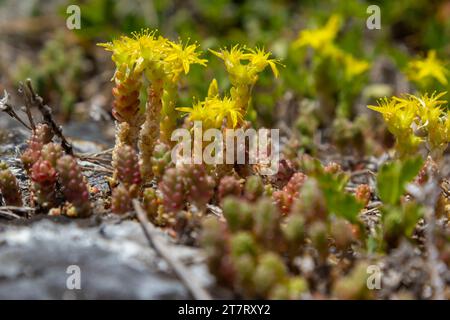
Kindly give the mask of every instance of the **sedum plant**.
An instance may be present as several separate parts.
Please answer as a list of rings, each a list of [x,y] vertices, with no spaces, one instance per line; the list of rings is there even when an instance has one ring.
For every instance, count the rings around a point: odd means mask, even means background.
[[[23,202],[22,201],[21,192],[16,178],[8,167],[6,163],[0,161],[0,191],[4,201],[6,205],[18,206],[22,206]]]
[[[73,217],[88,217],[91,213],[91,204],[89,201],[89,190],[85,178],[82,174],[81,168],[79,167],[75,158],[69,155],[65,155],[57,161],[56,170],[58,173],[58,180],[61,186],[61,190],[65,198],[68,202],[66,209],[66,215]]]
[[[57,182],[57,173],[55,169],[50,162],[46,160],[40,159],[33,166],[31,172],[31,178],[33,185],[32,187],[34,196],[33,197],[36,202],[40,207],[49,210],[57,205],[57,190],[56,186]]]
[[[335,14],[330,17],[324,26],[313,29],[309,29],[301,30],[297,38],[292,44],[294,49],[312,49],[314,54],[312,57],[312,70],[315,93],[318,97],[323,109],[322,115],[326,117],[325,122],[330,122],[333,115],[341,116],[346,118],[352,116],[352,104],[354,99],[359,93],[359,89],[366,73],[369,69],[370,65],[367,61],[359,59],[355,57],[341,48],[336,41],[338,33],[342,25],[342,16]]]
[[[198,102],[191,107],[178,108],[178,110],[187,113],[189,121],[202,121],[204,129],[215,128],[220,129],[224,126],[228,128],[242,127],[244,123],[244,119],[249,107],[252,89],[258,79],[258,75],[267,67],[269,66],[276,78],[279,74],[277,67],[278,60],[270,58],[271,53],[258,48],[252,49],[236,45],[228,49],[222,49],[218,51],[209,50],[215,55],[223,60],[232,86],[230,90],[229,96],[219,97],[217,83],[215,79],[211,82],[208,94],[204,101]]]
[[[440,160],[450,140],[450,119],[445,100],[440,100],[446,93],[417,95],[408,95],[401,97],[384,98],[378,102],[378,106],[368,106],[369,108],[382,114],[389,131],[396,137],[396,149],[400,158],[404,158],[415,153],[421,144],[425,144],[431,157],[436,160]]]
[[[161,191],[163,196],[163,204],[166,211],[175,213],[183,209],[187,202],[196,206],[202,213],[205,209],[207,204],[212,198],[215,185],[213,178],[206,171],[205,165],[193,164],[184,164],[177,167],[167,169],[159,185]]]
[[[115,85],[115,101],[113,112],[120,124],[118,128],[116,146],[124,143],[133,146],[138,142],[140,151],[140,158],[142,162],[142,176],[145,182],[149,181],[153,176],[152,172],[151,157],[159,136],[169,144],[172,130],[175,129],[176,119],[174,115],[176,95],[176,85],[182,73],[188,74],[191,64],[206,65],[206,60],[199,58],[198,44],[185,45],[173,42],[161,36],[157,36],[155,31],[144,30],[139,33],[134,33],[132,37],[124,36],[110,43],[100,44],[113,53],[112,59],[116,64]],[[147,97],[145,113],[141,113],[139,109],[139,93],[142,87],[142,73],[149,83],[146,91]]]
[[[415,84],[421,91],[426,92],[435,88],[440,85],[440,86],[445,87],[448,83],[448,71],[445,65],[446,63],[438,58],[435,50],[430,50],[425,58],[419,58],[409,61],[406,70],[406,74],[409,80]]]

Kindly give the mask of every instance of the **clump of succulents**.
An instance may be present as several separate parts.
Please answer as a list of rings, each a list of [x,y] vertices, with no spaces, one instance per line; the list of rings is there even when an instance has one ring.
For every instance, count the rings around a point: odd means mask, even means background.
[[[132,198],[128,189],[123,185],[119,185],[113,189],[111,196],[111,210],[113,213],[120,214],[124,214],[132,211],[132,201],[131,203]]]
[[[175,223],[173,214],[170,212],[165,212],[161,196],[155,189],[150,187],[145,189],[143,193],[143,198],[142,202],[144,210],[145,210],[150,221],[156,225],[161,226],[169,226],[167,225],[173,226]]]
[[[262,196],[265,190],[264,189],[264,185],[262,180],[260,176],[256,175],[254,175],[247,178],[245,183],[244,190],[244,197],[248,200],[252,202],[257,200],[260,196]]]
[[[46,209],[51,209],[57,205],[57,190],[56,186],[57,182],[57,173],[55,169],[50,162],[46,160],[40,159],[33,166],[31,170],[32,190],[33,188],[34,199],[39,206]]]
[[[300,277],[290,275],[281,255],[274,251],[283,240],[279,221],[280,217],[275,206],[271,202],[269,198],[262,198],[255,203],[256,210],[252,209],[249,203],[232,196],[223,200],[224,215],[227,221],[227,225],[212,217],[204,221],[202,241],[208,256],[208,261],[211,271],[218,275],[218,279],[224,284],[230,286],[245,297],[286,298],[300,298],[301,294],[307,290],[306,281]]]
[[[240,181],[234,176],[225,176],[220,180],[218,188],[218,197],[219,201],[221,201],[228,196],[229,196],[233,195],[238,197],[242,195],[243,190],[241,181]]]
[[[342,117],[347,118],[352,115],[352,105],[355,99],[358,94],[366,74],[370,67],[369,62],[355,57],[350,53],[342,49],[337,41],[339,31],[343,24],[342,16],[335,14],[328,19],[324,26],[313,29],[305,29],[300,31],[297,39],[293,42],[292,46],[301,50],[310,49],[315,53],[311,56],[312,63],[304,63],[306,67],[312,72],[314,83],[313,87],[314,92],[317,96],[321,106],[321,122],[329,124],[335,119]],[[305,53],[303,57],[309,57]]]
[[[166,169],[170,167],[172,159],[171,158],[171,148],[166,144],[161,142],[156,144],[151,160],[152,167],[152,171],[155,178],[160,179],[163,175]]]
[[[57,160],[62,157],[64,153],[60,144],[56,144],[56,143],[51,142],[44,145],[43,146],[41,150],[41,156],[43,160],[48,161],[53,168],[57,167],[56,166]]]
[[[21,160],[26,171],[30,173],[31,168],[36,161],[41,157],[41,153],[43,146],[51,141],[53,137],[53,132],[47,124],[38,124],[32,132],[31,136],[27,142],[27,149],[23,152],[21,156]]]
[[[176,212],[184,208],[187,202],[194,205],[201,211],[205,210],[206,205],[212,197],[215,185],[213,178],[208,174],[204,165],[190,164],[184,164],[177,167],[167,169],[159,185],[159,187],[163,196],[163,202],[165,209],[169,212]]]
[[[16,206],[20,206],[24,203],[22,201],[21,192],[16,178],[8,167],[6,163],[0,161],[0,191],[4,201],[6,205]]]
[[[289,181],[286,186],[284,186],[282,190],[275,191],[273,194],[273,198],[282,212],[286,214],[290,212],[292,204],[293,204],[294,200],[298,197],[300,190],[304,183],[306,179],[306,175],[302,173],[298,172],[293,175]]]
[[[31,204],[49,212],[54,208],[58,208],[61,204],[61,200],[65,199],[67,202],[62,212],[68,216],[77,217],[85,217],[91,215],[91,205],[89,201],[89,191],[88,186],[80,168],[77,163],[76,158],[70,155],[65,155],[62,146],[53,142],[52,141],[54,134],[50,126],[44,123],[39,123],[32,129],[31,136],[28,141],[27,149],[22,153],[21,158],[22,163],[31,181]],[[60,190],[63,196],[60,196]]]
[[[399,157],[404,158],[416,152],[421,145],[425,145],[431,157],[436,160],[440,160],[450,141],[450,119],[448,109],[445,105],[446,101],[441,99],[446,93],[442,93],[425,94],[418,96],[412,95],[408,95],[401,97],[384,98],[378,102],[378,106],[369,106],[369,108],[382,114],[389,131],[396,137],[396,149]]]
[[[65,155],[57,161],[56,170],[58,173],[58,179],[63,194],[68,203],[66,209],[66,215],[74,217],[85,217],[91,215],[91,204],[89,201],[89,192],[85,177],[83,175],[80,167],[79,167],[75,158],[69,155]]]
[[[206,65],[206,60],[199,59],[198,44],[185,45],[173,42],[148,30],[144,30],[139,33],[134,33],[132,37],[124,36],[110,43],[100,44],[113,53],[112,58],[116,65],[115,81],[117,86],[112,90],[115,97],[113,112],[118,123],[116,142],[116,149],[122,144],[127,144],[132,146],[139,145],[142,176],[144,182],[150,181],[153,176],[151,160],[157,141],[161,137],[165,142],[170,143],[171,132],[175,129],[176,119],[173,115],[175,108],[176,92],[174,88],[178,82],[181,73],[188,74],[191,64]],[[139,93],[142,88],[144,74],[148,82],[145,114],[140,111]]]

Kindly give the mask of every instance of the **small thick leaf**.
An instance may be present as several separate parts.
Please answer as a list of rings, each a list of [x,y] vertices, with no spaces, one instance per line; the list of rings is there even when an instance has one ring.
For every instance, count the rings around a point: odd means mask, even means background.
[[[344,189],[348,180],[348,176],[343,173],[338,174],[322,173],[317,176],[317,179],[324,195],[328,211],[346,219],[352,223],[356,223],[359,211],[363,208],[363,204],[358,201],[354,196],[348,193]]]
[[[400,197],[404,194],[406,185],[414,179],[423,165],[423,159],[420,157],[415,157],[404,160],[397,160],[383,165],[378,172],[377,181],[378,194],[381,200],[385,203],[394,205],[400,203]]]

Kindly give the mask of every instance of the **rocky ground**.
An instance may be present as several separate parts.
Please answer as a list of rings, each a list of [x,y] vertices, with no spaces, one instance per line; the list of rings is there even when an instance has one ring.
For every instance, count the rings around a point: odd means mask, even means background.
[[[97,214],[88,219],[71,219],[60,216],[53,217],[36,214],[32,211],[24,211],[13,215],[0,212],[0,299],[186,299],[192,297],[164,259],[160,258],[152,248],[145,237],[140,224],[135,220],[123,220],[116,216]],[[158,240],[170,247],[171,252],[203,286],[209,286],[212,282],[200,250],[194,247],[176,244],[168,234],[158,230]],[[27,181],[16,156],[23,147],[28,132],[15,127],[11,130],[1,130],[0,159],[7,162],[18,178],[23,191],[27,190]],[[98,152],[105,141],[97,130],[98,139],[90,131],[96,142],[77,140],[74,144],[78,152]],[[94,169],[87,173],[90,184],[99,189],[97,204],[102,207],[101,199],[107,185],[103,174]],[[66,283],[71,274],[66,272],[71,265],[79,266],[81,275],[81,290],[68,290]],[[1,128],[12,128],[11,122],[5,117],[0,118]],[[73,128],[72,132],[76,134],[87,130],[81,127]]]

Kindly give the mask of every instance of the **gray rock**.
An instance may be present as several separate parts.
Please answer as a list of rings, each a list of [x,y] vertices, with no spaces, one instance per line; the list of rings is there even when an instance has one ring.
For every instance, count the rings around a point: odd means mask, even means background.
[[[190,298],[189,294],[164,261],[159,258],[149,246],[138,223],[133,221],[124,221],[120,223],[111,219],[105,221],[100,225],[90,225],[92,221],[81,220],[71,221],[67,219],[46,217],[41,219],[27,222],[22,225],[0,225],[0,299],[177,299]],[[173,254],[186,263],[202,284],[209,285],[212,281],[198,249],[177,245],[171,242],[167,235],[161,232],[160,240],[167,242]],[[80,267],[81,281],[81,289],[68,290],[66,282],[72,274],[65,273],[71,264]]]

